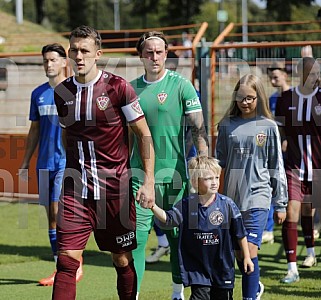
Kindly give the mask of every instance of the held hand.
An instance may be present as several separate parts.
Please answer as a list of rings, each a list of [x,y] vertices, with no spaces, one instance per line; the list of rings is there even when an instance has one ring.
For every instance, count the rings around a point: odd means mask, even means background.
[[[243,261],[244,267],[244,271],[245,269],[246,274],[249,274],[253,272],[254,270],[254,265],[251,259],[249,258],[245,258]]]
[[[136,200],[141,206],[142,207],[147,209],[153,207],[155,203],[155,197],[154,184],[152,183],[144,183],[139,189],[136,194]]]
[[[274,222],[277,224],[281,224],[285,221],[286,217],[286,212],[279,212],[275,211],[274,214]]]

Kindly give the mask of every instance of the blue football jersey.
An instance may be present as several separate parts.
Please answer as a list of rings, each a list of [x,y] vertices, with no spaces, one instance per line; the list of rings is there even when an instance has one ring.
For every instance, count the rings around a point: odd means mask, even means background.
[[[47,82],[38,87],[32,92],[31,99],[29,119],[31,121],[39,121],[39,127],[40,131],[39,136],[39,144],[37,164],[36,169],[46,169],[53,171],[61,169],[65,167],[66,160],[64,148],[62,144],[62,139],[61,135],[62,133],[59,122],[57,111],[54,100],[54,89]]]

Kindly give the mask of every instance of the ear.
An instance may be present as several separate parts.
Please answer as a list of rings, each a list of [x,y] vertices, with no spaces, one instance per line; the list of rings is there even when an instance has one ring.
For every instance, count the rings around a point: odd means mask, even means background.
[[[194,177],[193,176],[190,180],[192,187],[195,193],[196,192],[198,191],[198,180]]]
[[[103,53],[101,49],[98,49],[96,53],[96,58],[97,60],[101,57]]]
[[[67,66],[67,59],[65,57],[63,60],[63,65],[62,63],[63,67],[65,67]]]

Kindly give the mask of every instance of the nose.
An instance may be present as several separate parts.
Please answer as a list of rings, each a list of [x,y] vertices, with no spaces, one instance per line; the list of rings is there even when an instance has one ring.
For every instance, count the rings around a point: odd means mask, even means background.
[[[82,53],[80,50],[76,52],[75,58],[78,60],[82,60],[82,56],[83,58]]]
[[[157,60],[157,53],[155,52],[153,52],[152,56],[152,60],[155,61]]]

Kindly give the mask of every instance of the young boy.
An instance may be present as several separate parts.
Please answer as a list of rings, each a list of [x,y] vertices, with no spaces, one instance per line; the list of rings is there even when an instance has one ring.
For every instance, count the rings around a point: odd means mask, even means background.
[[[233,299],[233,292],[235,272],[234,267],[234,247],[237,242],[243,253],[243,260],[244,268],[249,273],[253,272],[254,266],[250,257],[245,230],[239,209],[231,199],[218,193],[221,168],[215,158],[202,156],[196,156],[189,161],[189,168],[191,184],[195,192],[188,197],[181,200],[166,212],[155,204],[151,209],[157,219],[160,226],[167,229],[179,226],[179,260],[182,280],[185,287],[191,286],[191,295],[190,300],[208,300],[212,299],[221,300]]]

